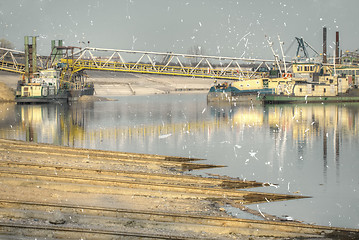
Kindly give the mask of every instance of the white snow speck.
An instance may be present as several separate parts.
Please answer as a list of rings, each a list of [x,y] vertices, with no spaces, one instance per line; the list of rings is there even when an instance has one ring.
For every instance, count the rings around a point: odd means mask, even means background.
[[[162,139],[170,137],[172,134],[167,134],[163,135],[160,135],[159,138]]]
[[[257,208],[262,217],[266,219],[265,215],[263,214],[259,208],[259,205],[257,203]]]
[[[251,157],[252,157],[258,160],[258,158],[256,156],[257,152],[254,152],[252,149],[249,153]]]

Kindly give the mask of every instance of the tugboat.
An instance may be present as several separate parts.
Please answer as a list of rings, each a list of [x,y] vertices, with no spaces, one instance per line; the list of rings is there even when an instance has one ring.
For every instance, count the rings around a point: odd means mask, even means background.
[[[222,101],[246,103],[290,103],[341,102],[359,102],[359,79],[356,74],[359,70],[359,68],[351,68],[351,70],[340,68],[335,70],[329,66],[318,63],[292,63],[293,73],[287,74],[277,78],[267,78],[249,79],[232,82],[231,84],[217,84],[212,86],[207,96],[208,102],[218,101]]]
[[[30,79],[30,82],[26,82],[24,75],[23,80],[18,81],[15,99],[17,103],[40,103],[63,102],[67,102],[68,98],[68,92],[62,86],[60,89],[60,75],[58,70],[52,69],[40,71],[34,74],[33,78]]]
[[[94,95],[94,87],[93,83],[86,81],[86,76],[82,71],[76,73],[72,75],[71,80],[66,80],[62,79],[61,72],[65,70],[53,69],[47,69],[36,72],[30,80],[30,82],[26,82],[25,79],[19,81],[17,85],[15,101],[18,103],[63,103],[71,101],[77,101],[80,96],[87,95]]]
[[[86,76],[83,70],[79,69],[74,69],[74,67],[69,65],[74,61],[67,61],[67,63],[58,63],[55,67],[37,71],[36,41],[36,37],[32,37],[32,44],[29,44],[29,37],[25,36],[25,73],[23,76],[22,80],[18,81],[16,92],[15,101],[18,103],[64,103],[70,101],[75,101],[83,95],[94,95],[94,84],[86,81]],[[56,51],[62,54],[62,50],[71,50],[73,51],[74,47],[68,47],[58,46]],[[66,54],[68,60],[68,51]]]
[[[293,66],[293,72],[295,76],[289,83],[280,83],[273,93],[271,93],[259,96],[259,99],[265,103],[302,103],[347,102],[359,102],[359,95],[358,82],[355,81],[355,75],[343,74],[338,75],[337,71],[324,65],[316,63],[295,63]]]
[[[278,87],[274,93],[260,96],[260,99],[265,103],[325,103],[333,102],[337,103],[344,102],[359,102],[359,77],[358,79],[359,69],[358,65],[344,65],[340,56],[339,58],[339,32],[336,32],[335,53],[332,64],[327,64],[327,51],[326,53],[327,31],[325,27],[323,29],[323,56],[322,63],[311,62],[308,58],[304,61],[294,62],[292,65],[293,77],[289,85],[278,85]],[[286,91],[281,91],[279,87],[286,88]]]
[[[326,57],[326,27],[323,30],[323,60],[321,63],[317,62],[311,62],[308,57],[303,61],[293,62],[291,66],[292,71],[283,73],[275,69],[271,70],[265,77],[254,79],[243,79],[227,84],[217,84],[212,86],[207,96],[208,102],[215,101],[221,101],[251,103],[255,102],[262,103],[313,103],[317,102],[321,103],[328,102],[359,102],[359,66],[348,66],[342,65],[339,57],[333,59],[333,64],[328,64]],[[336,55],[339,51],[339,35],[337,31],[336,48]],[[303,39],[300,47],[304,47]]]

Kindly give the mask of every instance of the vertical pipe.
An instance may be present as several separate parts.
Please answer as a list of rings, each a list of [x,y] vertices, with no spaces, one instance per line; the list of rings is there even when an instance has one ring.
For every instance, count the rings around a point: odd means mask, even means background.
[[[32,73],[38,72],[37,71],[37,50],[36,37],[34,37],[36,36],[32,37]]]
[[[51,53],[53,53],[55,46],[55,40],[51,40]]]
[[[29,77],[29,37],[27,36],[24,37],[25,54],[25,78],[28,79]]]
[[[323,27],[323,64],[327,63],[327,28],[325,27]]]
[[[51,65],[52,65],[55,59],[56,55],[55,44],[55,40],[51,40],[51,60],[50,58]]]
[[[338,64],[340,63],[339,48],[339,33],[337,30],[336,34],[335,51],[335,58],[336,56],[335,60],[335,63]]]
[[[58,55],[56,60],[58,60],[62,58],[63,56],[63,50],[58,50],[57,53]],[[58,46],[61,47],[63,46],[63,40],[58,40]]]

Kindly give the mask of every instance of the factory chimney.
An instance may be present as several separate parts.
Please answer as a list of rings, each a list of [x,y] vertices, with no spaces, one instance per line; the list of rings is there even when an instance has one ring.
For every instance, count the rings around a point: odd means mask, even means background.
[[[336,35],[335,50],[335,64],[339,64],[340,63],[339,48],[339,33],[337,30]]]
[[[322,60],[323,64],[327,63],[327,28],[325,27],[323,27],[323,62]]]

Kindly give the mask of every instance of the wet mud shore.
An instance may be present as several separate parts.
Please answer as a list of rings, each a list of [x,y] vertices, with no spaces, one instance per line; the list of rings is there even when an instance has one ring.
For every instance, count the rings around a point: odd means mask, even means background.
[[[251,220],[234,218],[225,212],[223,206],[230,205],[246,210],[245,205],[270,201],[278,201],[302,198],[299,196],[285,195],[255,192],[253,188],[264,185],[262,183],[245,181],[219,176],[209,178],[187,175],[184,171],[204,168],[219,167],[200,163],[199,159],[105,151],[72,148],[10,140],[0,139],[0,206],[0,239],[27,239],[31,237],[51,239],[112,239],[118,237],[137,239],[265,239],[292,238],[319,238],[336,239],[344,236],[348,239],[358,237],[359,230],[322,227],[287,221],[264,213],[258,213],[264,220]]]

